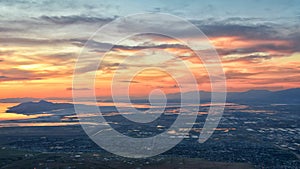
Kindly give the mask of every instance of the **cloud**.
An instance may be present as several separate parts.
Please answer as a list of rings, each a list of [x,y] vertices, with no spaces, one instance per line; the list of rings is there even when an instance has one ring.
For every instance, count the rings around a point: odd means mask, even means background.
[[[300,52],[300,43],[298,39],[300,38],[300,31],[293,32],[290,30],[285,30],[282,26],[271,23],[248,24],[255,20],[260,20],[260,18],[241,18],[237,17],[235,18],[230,18],[226,20],[218,22],[209,22],[208,24],[203,20],[193,21],[210,39],[226,37],[232,37],[232,41],[224,41],[223,45],[215,44],[218,52],[221,56],[234,54],[245,55],[243,59],[250,61],[252,58],[254,63],[260,60],[269,59],[272,57],[282,57],[289,56],[296,52]],[[116,45],[94,41],[88,41],[88,48],[98,48],[94,51],[104,52],[102,49],[114,47],[111,49],[116,52],[120,52],[127,51],[125,52],[136,51],[146,49],[168,49],[173,48],[178,50],[186,48],[186,46],[177,43],[172,44],[163,42],[167,38],[162,38],[160,44],[154,44],[146,45],[142,44],[129,46],[127,45]],[[83,46],[86,40],[80,39],[73,39],[73,43],[79,46]],[[171,27],[173,32],[180,28],[169,26],[166,23],[165,27]],[[193,38],[194,36],[190,34],[185,34],[186,38]],[[256,52],[263,52],[267,55],[257,55]],[[251,56],[256,54],[256,57]]]
[[[8,69],[12,67],[18,68],[21,70],[27,70],[31,69],[33,71],[42,72],[46,74],[50,72],[50,71],[55,72],[56,70],[58,75],[60,75],[62,71],[63,72],[69,72],[73,71],[71,69],[75,62],[76,56],[79,54],[75,53],[61,51],[63,52],[59,53],[59,51],[56,51],[49,51],[45,52],[41,51],[36,51],[33,49],[27,49],[29,50],[15,51],[9,51],[1,52],[0,50],[0,56],[5,57],[5,62],[1,62],[4,59],[0,59],[0,63],[2,64],[0,70],[1,73],[2,69]],[[56,53],[51,53],[49,52],[54,52]]]
[[[15,45],[30,46],[34,46],[51,45],[60,45],[70,43],[70,40],[66,39],[46,39],[30,38],[26,38],[6,37],[1,37],[0,40],[2,44],[7,45]]]
[[[68,76],[72,74],[72,70],[64,70],[66,71],[58,70],[40,70],[42,69],[27,70],[15,68],[11,68],[9,69],[0,69],[0,74],[2,77],[0,80],[1,81],[22,81],[37,80],[50,79],[60,77],[64,77]]]
[[[184,45],[178,44],[161,44],[157,45],[153,45],[143,46],[144,45],[140,46],[129,46],[119,45],[115,45],[112,50],[114,51],[125,50],[129,51],[130,50],[134,51],[146,49],[166,49],[170,48],[179,49],[177,50],[181,49],[185,49],[188,48]]]
[[[107,23],[115,19],[118,16],[114,16],[113,18],[90,17],[92,16],[77,15],[61,16],[46,16],[44,15],[39,18],[39,19],[45,21],[56,24],[64,25],[71,24],[77,24],[94,23]]]
[[[12,50],[0,50],[0,56],[8,56],[6,55],[10,56],[16,52]]]
[[[127,80],[123,80],[125,81],[121,81],[119,82],[130,83],[141,83],[138,81],[131,80],[133,81],[131,81]]]
[[[42,62],[47,63],[53,63],[53,64],[58,66],[59,65],[65,65],[69,63],[74,63],[75,60],[77,55],[79,54],[75,53],[72,53],[68,52],[70,53],[60,53],[46,54],[34,56],[36,57],[34,58]]]
[[[191,22],[197,26],[209,37],[219,37],[230,36],[243,37],[247,39],[276,39],[287,33],[282,31],[283,30],[288,31],[284,29],[284,26],[279,24],[280,23],[268,22],[265,18],[249,17],[229,17],[231,18],[226,18],[222,20],[219,20],[215,18],[211,18],[202,20],[191,20]]]
[[[71,90],[92,90],[89,88],[76,88],[68,87],[70,88],[66,88],[66,90],[70,91]]]
[[[81,47],[85,44],[89,36],[88,31],[93,30],[88,27],[94,23],[99,23],[104,24],[116,18],[114,16],[106,17],[79,15],[56,14],[47,16],[46,15],[34,17],[20,23],[6,22],[0,28],[0,40],[3,45],[21,47],[25,46],[31,49],[25,52],[15,51],[7,49],[6,51],[0,51],[0,56],[14,56],[5,58],[5,62],[6,70],[0,70],[0,81],[33,80],[49,79],[59,77],[66,77],[72,74],[72,65],[75,61],[78,51],[74,50],[74,46]],[[276,70],[265,65],[262,70],[259,69],[255,70],[248,68],[242,71],[240,67],[247,66],[257,66],[260,62],[269,61],[273,58],[289,56],[293,53],[300,52],[300,32],[289,29],[284,30],[282,26],[270,23],[260,23],[250,24],[259,20],[259,18],[229,18],[228,20],[219,22],[212,21],[207,23],[205,20],[192,21],[213,41],[216,39],[217,52],[223,57],[224,68],[229,64],[236,63],[236,67],[229,67],[230,71],[226,72],[227,79],[234,81],[243,80],[248,81],[254,84],[268,84],[277,79],[276,74],[282,71],[285,77],[299,73],[298,69],[288,70]],[[87,47],[90,52],[102,52],[107,48],[113,47],[111,51],[114,52],[107,62],[102,62],[101,66],[96,68],[88,64],[89,62],[78,69],[79,73],[84,73],[101,69],[107,76],[118,68],[121,69],[129,69],[133,67],[144,66],[142,62],[136,62],[136,64],[124,64],[122,68],[119,67],[119,61],[117,57],[122,54],[135,54],[136,51],[147,49],[173,49],[168,51],[174,52],[184,59],[192,59],[188,54],[187,47],[174,41],[167,41],[167,37],[161,37],[163,38],[151,39],[157,43],[143,43],[144,38],[138,39],[133,39],[133,43],[129,45],[123,44],[114,45],[110,43],[93,40],[90,40]],[[8,67],[29,65],[38,63],[48,65],[52,68],[46,71],[42,66],[31,70],[26,70]],[[163,29],[169,28],[171,32],[182,32],[184,28],[172,25],[165,22]],[[188,33],[181,36],[185,38],[194,38],[194,34]],[[218,38],[229,37],[230,40],[218,43]],[[284,81],[288,82],[295,82],[300,79],[294,76],[294,80],[289,78]],[[271,78],[269,79],[256,79],[262,74]],[[170,61],[166,66],[177,68],[175,64]],[[140,55],[136,54],[132,59],[141,59]],[[12,34],[11,31],[16,31],[20,28],[19,34]],[[61,47],[67,50],[54,51]],[[90,90],[85,88],[73,89],[76,90]],[[128,29],[133,28],[129,23]],[[3,62],[3,57],[1,57],[0,62]],[[131,83],[139,83],[137,80]],[[66,90],[72,90],[72,88],[66,88]],[[27,29],[34,27],[38,29]],[[83,32],[76,32],[81,29]],[[233,57],[225,55],[235,55]],[[283,81],[278,78],[278,82]],[[42,46],[48,49],[40,48]]]
[[[2,74],[0,81],[15,81],[32,80],[41,80],[42,78],[41,76],[37,74],[33,71],[22,70],[20,69],[12,68],[10,69],[0,70],[0,74]]]
[[[82,39],[70,39],[70,41],[71,41],[73,45],[80,47],[84,47],[82,46],[86,45],[85,47],[93,49],[100,51],[102,50],[100,49],[105,49],[109,48],[108,49],[113,47],[114,45],[110,43],[100,42],[94,40]]]
[[[247,79],[251,77],[249,76],[257,75],[258,73],[243,72],[235,70],[236,71],[232,70],[227,71],[225,72],[226,76],[227,81],[228,80],[233,79]]]
[[[258,79],[252,78],[253,79],[248,79],[248,83],[250,84],[259,85],[268,85],[272,84],[272,85],[276,84],[280,84],[280,83],[284,84],[289,83],[298,83],[299,85],[300,77],[300,76],[294,76],[290,77],[285,77],[281,78],[283,77],[277,78],[279,77],[269,78]]]
[[[3,78],[0,78],[0,81],[21,81],[36,80],[42,80],[42,78],[28,77],[7,77]]]
[[[234,84],[238,83],[239,84],[244,83],[251,86],[252,85],[260,85],[271,86],[291,83],[289,84],[295,83],[299,83],[300,81],[300,68],[295,65],[284,65],[282,66],[269,64],[265,65],[261,65],[251,66],[253,64],[246,64],[249,66],[243,66],[243,68],[239,70],[239,68],[237,71],[237,68],[226,71],[226,77],[228,84]]]
[[[268,55],[262,55],[256,54],[253,54],[249,55],[240,57],[227,60],[224,60],[223,63],[228,63],[237,62],[235,63],[241,62],[249,64],[250,63],[258,63],[264,60],[272,59],[270,58],[277,56],[275,55],[276,56]]]
[[[80,62],[76,71],[76,73],[82,74],[85,73],[94,71],[98,70],[102,70],[105,73],[109,73],[114,70],[116,70],[119,65],[119,63],[114,63],[103,61],[102,61],[100,66],[99,67],[95,67],[98,66],[94,63],[98,61],[99,60],[94,61],[88,61],[88,63],[86,64],[81,64]]]
[[[3,32],[14,32],[19,31],[21,30],[17,28],[7,27],[0,27],[0,33]]]
[[[123,50],[130,51],[128,50],[134,51],[146,49],[152,49],[150,48],[160,49],[173,48],[177,49],[188,48],[184,45],[178,44],[162,44],[154,45],[156,44],[142,45],[131,46],[127,45],[121,45],[108,43],[100,42],[94,40],[80,39],[71,39],[71,40],[74,45],[82,47],[82,46],[86,45],[85,47],[96,49],[93,51],[103,51],[100,49],[106,49],[113,48],[110,50],[117,51]]]
[[[238,17],[234,18],[228,18],[224,20],[218,21],[214,19],[208,20],[197,20],[191,21],[195,24],[208,36],[208,38],[213,40],[217,38],[221,38],[223,37],[232,39],[224,40],[224,46],[227,48],[223,48],[220,46],[215,46],[218,48],[218,52],[222,55],[235,54],[242,54],[256,52],[267,52],[271,51],[286,54],[290,54],[296,52],[300,52],[300,44],[299,40],[300,36],[300,31],[292,28],[287,28],[286,25],[276,24],[273,22],[262,22],[263,18],[241,18]],[[238,44],[247,44],[247,46],[238,46]],[[299,24],[292,27],[300,26]]]

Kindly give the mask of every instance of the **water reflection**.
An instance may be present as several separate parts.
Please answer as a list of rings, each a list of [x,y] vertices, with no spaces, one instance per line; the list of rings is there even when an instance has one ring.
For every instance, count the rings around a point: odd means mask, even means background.
[[[0,127],[14,127],[37,126],[60,126],[75,125],[79,125],[78,120],[83,118],[100,116],[98,113],[88,113],[83,116],[77,116],[73,109],[63,110],[65,109],[48,111],[43,113],[29,115],[17,113],[6,113],[7,108],[20,104],[18,103],[0,103]],[[246,113],[272,113],[271,110],[258,109],[254,109],[246,105],[242,105],[233,103],[226,103],[226,113],[234,112],[238,111]],[[99,102],[95,104],[98,106],[108,106],[108,111],[103,114],[104,117],[120,115],[113,107],[116,105],[112,102]],[[167,115],[180,114],[180,103],[172,103],[168,104],[164,112],[166,116]],[[129,107],[140,108],[151,108],[151,105],[147,103],[117,103],[117,105],[123,108]],[[209,103],[203,103],[205,104],[191,105],[189,106],[200,106],[200,111],[198,112],[198,116],[203,116],[207,115],[208,108],[212,105]],[[65,100],[47,100],[55,103],[73,103],[72,102]],[[91,102],[81,102],[79,103],[74,103],[74,104],[96,105]],[[121,114],[132,114],[133,112],[126,111]],[[111,105],[112,109],[109,108]]]
[[[0,128],[9,127],[39,127],[44,126],[48,127],[61,126],[80,125],[80,123],[78,122],[34,122],[32,123],[0,123]],[[88,123],[86,122],[81,124],[96,125],[94,126],[102,125],[106,125],[108,124],[94,123]]]
[[[0,121],[16,120],[34,119],[37,118],[42,117],[46,117],[54,115],[52,114],[41,114],[27,115],[23,114],[11,113],[0,113]]]

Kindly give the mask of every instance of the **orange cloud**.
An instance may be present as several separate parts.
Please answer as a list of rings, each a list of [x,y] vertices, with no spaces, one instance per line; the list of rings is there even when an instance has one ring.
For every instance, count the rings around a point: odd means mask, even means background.
[[[68,44],[64,41],[60,41],[63,46],[58,48],[53,46],[49,41],[42,41],[43,45],[36,45],[37,41],[30,41],[32,46],[16,46],[12,39],[9,45],[0,49],[0,76],[1,98],[10,97],[71,97],[72,76],[77,54],[76,52],[81,48],[73,44]],[[282,89],[295,87],[299,86],[300,79],[299,75],[300,71],[299,65],[300,59],[300,54],[288,47],[294,44],[287,39],[246,39],[240,36],[214,36],[209,38],[220,54],[223,67],[227,77],[227,85],[230,91],[238,91],[256,88],[273,89]],[[177,63],[176,58],[180,58],[184,62],[197,78],[198,85],[200,90],[210,90],[210,84],[209,77],[201,60],[197,57],[193,51],[171,38],[155,36],[144,36],[139,39],[134,39],[137,43],[128,45],[124,44],[115,46],[112,51],[105,55],[97,73],[95,93],[99,96],[109,97],[111,94],[111,81],[117,69],[128,74],[135,73],[133,68],[140,67],[142,68],[151,64],[162,63],[161,68],[168,68],[181,78],[184,78],[186,72]],[[178,92],[180,85],[188,88],[188,84],[178,84],[168,74],[155,70],[148,70],[140,73],[134,78],[130,86],[130,94],[137,96],[147,95],[152,89],[159,88],[168,93]],[[92,70],[88,63],[98,62],[98,58],[92,58],[82,65],[82,74],[88,73]],[[124,94],[123,85],[127,80],[119,80],[120,88],[119,94]],[[120,66],[126,57],[130,57],[129,62]],[[96,57],[99,52],[91,50]],[[78,88],[83,92],[87,88]],[[28,43],[24,38],[21,43]]]

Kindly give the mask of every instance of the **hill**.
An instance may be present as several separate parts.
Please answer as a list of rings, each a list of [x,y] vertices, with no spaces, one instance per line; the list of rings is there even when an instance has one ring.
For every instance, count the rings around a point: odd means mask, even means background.
[[[53,103],[43,100],[38,101],[40,102],[25,102],[15,106],[9,108],[6,112],[12,112],[24,114],[30,115],[31,114],[35,114],[39,112],[49,111],[54,110],[62,109],[73,108],[73,104],[65,103]]]

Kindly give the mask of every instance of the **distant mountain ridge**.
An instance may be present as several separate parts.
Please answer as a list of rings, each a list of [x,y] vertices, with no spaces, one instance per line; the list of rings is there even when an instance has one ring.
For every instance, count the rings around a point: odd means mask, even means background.
[[[227,92],[227,97],[226,102],[245,104],[300,104],[300,88],[295,88],[291,89],[283,90],[279,91],[257,90],[251,90],[243,92]],[[40,102],[25,102],[20,104],[16,106],[11,107],[5,112],[14,112],[24,114],[34,114],[53,110],[74,108],[74,105],[69,103],[54,103],[43,100],[38,101]],[[199,92],[200,96],[201,103],[210,102],[211,100],[211,92],[201,91],[194,91],[190,92],[182,93],[188,98],[196,93],[194,92]],[[168,102],[180,103],[180,93],[173,94],[167,94]],[[148,103],[148,99],[136,99],[131,101],[134,103]],[[110,106],[100,107],[104,111],[108,111],[107,108],[112,109],[116,107]]]
[[[29,115],[38,114],[55,110],[57,113],[58,109],[59,111],[63,110],[67,112],[68,115],[73,114],[75,114],[74,104],[70,103],[53,103],[48,101],[42,100],[38,101],[36,101],[24,102],[12,107],[9,107],[7,111],[5,112],[10,113],[16,113]],[[114,107],[116,106],[101,106],[98,108],[102,110],[100,111],[103,113],[111,112],[112,111],[116,111],[118,110]],[[78,105],[85,106],[87,106],[88,107],[93,105],[76,104]]]
[[[273,103],[290,104],[300,104],[300,88],[293,88],[291,89],[282,90],[278,91],[260,90],[250,90],[243,92],[227,92],[227,102],[241,103],[246,104],[252,104],[256,103],[267,104]],[[209,102],[211,98],[211,92],[201,91],[193,91],[191,92],[184,93],[182,94],[186,96],[193,95],[195,92],[199,92],[201,100],[201,102]],[[180,93],[176,93],[174,94],[170,94],[168,95],[168,99],[175,102],[180,100]]]
[[[49,111],[54,110],[62,109],[73,108],[73,104],[65,103],[54,103],[43,100],[38,101],[40,102],[25,102],[20,104],[16,106],[11,107],[5,112],[14,112],[24,114],[35,114],[39,112]]]

